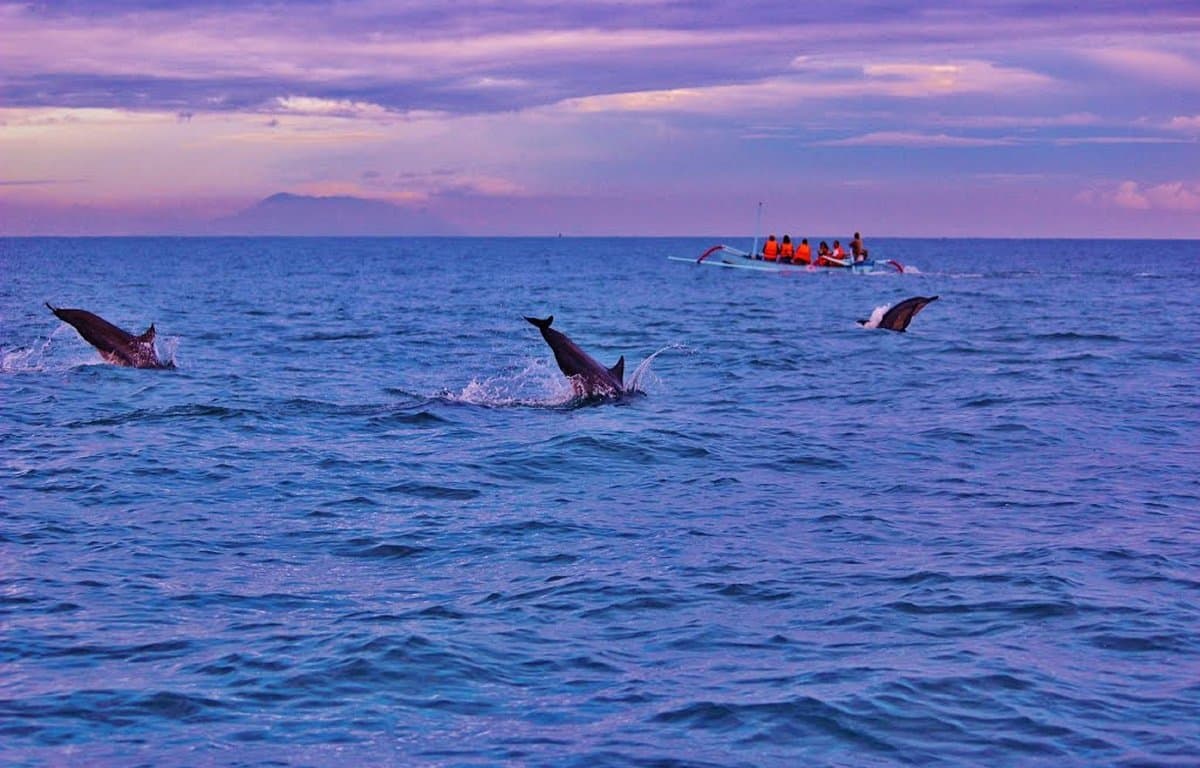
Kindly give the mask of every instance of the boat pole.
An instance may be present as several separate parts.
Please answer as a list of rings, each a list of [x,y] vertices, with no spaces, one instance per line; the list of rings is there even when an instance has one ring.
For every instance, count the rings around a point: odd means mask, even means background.
[[[761,224],[761,217],[763,205],[763,202],[759,201],[757,205],[756,222],[754,232],[753,246],[750,254],[753,259],[758,255],[758,243]]]

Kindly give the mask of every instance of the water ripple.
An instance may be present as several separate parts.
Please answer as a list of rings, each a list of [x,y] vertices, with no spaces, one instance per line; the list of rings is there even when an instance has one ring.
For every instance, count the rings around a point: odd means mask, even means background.
[[[1194,244],[1161,242],[1152,258],[1136,243],[1056,241],[1051,262],[1044,242],[877,240],[872,245],[922,271],[873,279],[844,275],[770,276],[666,261],[668,251],[702,252],[708,241],[546,238],[486,241],[487,268],[457,271],[424,256],[445,242],[400,239],[248,240],[5,240],[0,366],[0,763],[19,765],[540,765],[591,766],[1191,765],[1199,753],[1200,537],[1195,367],[1200,331],[1192,305],[1200,287]],[[109,366],[40,307],[46,285],[100,310],[150,317],[176,342],[180,369],[163,376]],[[622,401],[577,401],[541,337],[520,317],[542,311],[599,361],[624,359],[646,394]],[[942,295],[903,335],[859,329],[853,319],[910,295]]]

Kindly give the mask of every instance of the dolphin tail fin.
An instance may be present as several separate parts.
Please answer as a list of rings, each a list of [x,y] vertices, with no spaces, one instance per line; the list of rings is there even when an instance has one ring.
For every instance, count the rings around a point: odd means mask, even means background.
[[[608,369],[615,379],[623,383],[624,377],[624,365],[625,363],[623,355],[622,355],[614,366]]]
[[[58,317],[59,309],[55,307],[48,302],[45,302],[45,306],[53,313]]]
[[[546,318],[542,319],[527,316],[523,317],[530,323],[542,330],[548,329],[551,325],[554,318],[552,314]]]
[[[151,343],[155,340],[156,334],[156,330],[154,324],[150,324],[152,325],[141,335],[136,339],[140,342],[147,343]]]

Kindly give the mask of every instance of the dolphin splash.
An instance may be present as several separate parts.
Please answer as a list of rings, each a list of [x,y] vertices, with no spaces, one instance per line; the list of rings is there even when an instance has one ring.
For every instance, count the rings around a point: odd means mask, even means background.
[[[544,319],[525,316],[528,322],[539,328],[543,337],[553,352],[560,370],[570,379],[576,395],[584,397],[602,396],[611,397],[627,392],[624,385],[624,359],[623,355],[612,368],[606,368],[585,352],[564,334],[550,327],[554,319],[552,315]]]
[[[164,363],[159,360],[155,348],[156,331],[153,323],[142,335],[136,336],[83,309],[57,308],[47,302],[46,306],[61,320],[73,326],[82,338],[98,350],[105,361],[115,365],[138,368],[168,369],[176,366],[170,361]]]
[[[870,320],[857,320],[858,324],[871,328],[883,328],[898,332],[905,332],[915,315],[929,303],[938,299],[937,295],[930,297],[915,296],[902,301],[887,310],[878,321],[873,323],[874,317]]]

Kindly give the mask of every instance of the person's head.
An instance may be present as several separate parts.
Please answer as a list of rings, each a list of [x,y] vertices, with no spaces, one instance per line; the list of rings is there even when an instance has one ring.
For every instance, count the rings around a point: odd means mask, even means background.
[[[782,239],[783,244],[784,243],[789,243],[791,242],[790,237],[790,235],[785,234]]]
[[[776,238],[774,234],[770,234],[768,238],[769,241],[774,241]]]
[[[834,247],[836,247],[840,246],[840,240],[835,239],[834,242]]]
[[[804,245],[808,245],[808,241],[807,238],[803,238],[801,242]]]
[[[854,235],[854,239],[860,239],[861,235],[857,232],[855,232]]]

